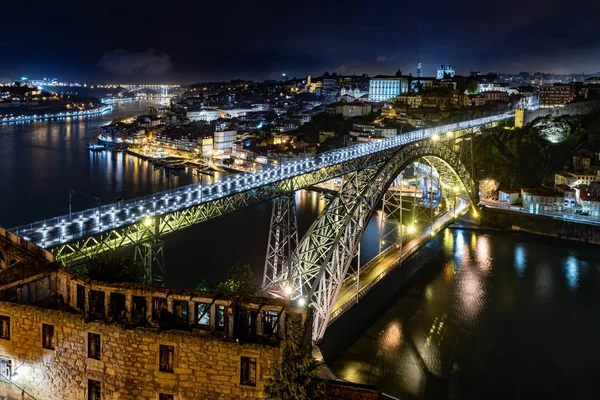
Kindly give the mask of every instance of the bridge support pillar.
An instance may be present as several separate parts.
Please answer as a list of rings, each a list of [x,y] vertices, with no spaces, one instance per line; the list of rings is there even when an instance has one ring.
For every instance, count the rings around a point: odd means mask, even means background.
[[[274,295],[280,295],[291,296],[294,285],[293,282],[292,265],[298,258],[298,233],[296,212],[295,193],[289,192],[275,200],[273,205],[267,251],[263,279],[262,288],[274,291],[283,290],[278,293],[270,293]],[[291,293],[285,293],[286,289]]]
[[[383,194],[381,211],[379,217],[379,254],[389,246],[402,242],[402,205],[403,197],[402,193],[403,187],[403,172],[401,172],[393,183],[394,189],[390,188]],[[399,186],[400,190],[396,190]]]
[[[142,263],[144,267],[144,274],[143,281],[145,284],[164,285],[164,260],[163,241],[159,239],[153,239],[136,244],[135,248],[134,259]]]

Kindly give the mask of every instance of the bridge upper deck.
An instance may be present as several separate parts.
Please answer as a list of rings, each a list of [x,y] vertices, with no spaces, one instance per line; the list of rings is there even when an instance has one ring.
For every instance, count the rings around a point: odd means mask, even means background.
[[[381,162],[399,147],[450,131],[456,131],[476,127],[511,118],[515,115],[510,112],[477,119],[409,132],[377,142],[365,143],[326,152],[301,160],[286,162],[277,167],[265,168],[257,172],[235,174],[222,181],[207,185],[193,184],[176,189],[93,208],[16,227],[10,230],[45,248],[53,249],[59,259],[67,254],[81,253],[82,248],[104,245],[111,241],[113,247],[120,247],[171,232],[267,199],[276,197],[287,191],[301,189],[377,162]]]

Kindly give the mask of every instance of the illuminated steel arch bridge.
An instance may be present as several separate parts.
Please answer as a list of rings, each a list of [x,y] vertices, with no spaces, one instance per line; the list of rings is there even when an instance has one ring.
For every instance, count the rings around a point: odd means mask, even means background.
[[[261,170],[257,172],[232,175],[225,180],[208,185],[193,184],[173,190],[81,211],[9,229],[53,252],[57,260],[67,265],[72,265],[104,251],[135,246],[137,256],[144,260],[150,272],[154,263],[160,268],[162,248],[161,236],[275,197],[263,284],[266,293],[300,299],[310,303],[315,310],[313,339],[321,339],[331,315],[331,309],[365,227],[376,205],[400,171],[408,164],[420,158],[426,159],[437,172],[445,185],[458,186],[470,197],[472,206],[477,204],[477,194],[473,180],[457,154],[439,141],[427,140],[452,132],[453,137],[472,134],[474,129],[515,117],[513,113],[504,113],[488,117],[409,132],[377,142],[359,144]],[[341,176],[345,178],[342,189],[312,226],[298,245],[293,208],[293,192]]]
[[[263,290],[273,296],[280,296],[298,300],[304,303],[310,303],[314,310],[313,321],[313,339],[319,340],[323,337],[338,295],[346,278],[351,275],[350,269],[351,263],[357,252],[360,241],[366,227],[391,184],[408,165],[418,160],[424,160],[436,171],[440,182],[449,192],[469,199],[472,207],[478,203],[476,186],[468,170],[457,153],[440,141],[427,140],[410,143],[398,149],[388,158],[380,163],[372,163],[346,175],[340,191],[327,206],[298,244],[294,243],[295,226],[293,214],[294,210],[293,196],[283,196],[277,199],[273,211],[270,238],[263,282]],[[455,187],[461,193],[455,193]]]

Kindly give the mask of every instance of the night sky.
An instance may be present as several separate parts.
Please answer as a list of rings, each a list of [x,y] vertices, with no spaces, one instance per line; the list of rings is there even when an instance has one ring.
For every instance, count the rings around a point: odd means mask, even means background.
[[[393,0],[304,2],[234,0],[230,1],[61,1],[33,0],[28,2],[6,1],[0,6],[3,32],[0,36],[0,78],[33,77],[57,77],[61,80],[181,83],[232,78],[257,79],[278,78],[284,71],[289,76],[319,75],[325,71],[343,73],[393,74],[399,67],[403,73],[415,73],[417,60],[422,60],[424,76],[434,75],[437,64],[454,64],[458,73],[467,74],[470,70],[504,72],[532,71],[593,73],[600,71],[600,16],[596,0],[569,0],[476,1],[472,0],[445,1],[433,0],[412,2]]]

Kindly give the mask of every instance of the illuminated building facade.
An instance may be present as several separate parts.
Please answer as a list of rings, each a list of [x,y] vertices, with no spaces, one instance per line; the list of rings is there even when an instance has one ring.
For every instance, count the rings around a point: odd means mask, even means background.
[[[214,136],[213,150],[215,154],[223,154],[227,152],[231,152],[233,143],[236,139],[237,131],[233,130],[225,130],[221,131],[215,131]]]
[[[210,122],[219,118],[220,114],[218,110],[205,109],[198,111],[186,111],[186,117],[192,121],[203,121]]]
[[[451,78],[455,76],[455,70],[453,66],[451,65],[439,65],[437,69],[437,79],[440,80],[446,78]]]
[[[369,91],[369,100],[376,102],[384,102],[396,97],[403,93],[407,93],[409,89],[409,78],[402,76],[396,76],[394,77],[375,77],[370,80]]]

